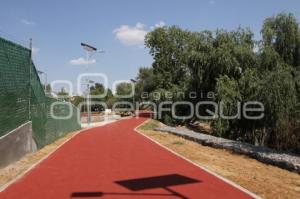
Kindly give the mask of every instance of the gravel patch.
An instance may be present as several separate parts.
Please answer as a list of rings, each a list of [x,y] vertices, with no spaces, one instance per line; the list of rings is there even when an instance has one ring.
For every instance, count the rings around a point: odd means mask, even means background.
[[[154,129],[157,131],[166,132],[183,137],[190,140],[195,141],[201,144],[217,148],[226,149],[237,153],[246,155],[256,159],[259,161],[277,166],[281,168],[296,172],[300,175],[300,157],[293,154],[286,153],[277,151],[266,147],[256,146],[246,143],[213,136],[189,130],[180,130],[173,127],[160,127]]]

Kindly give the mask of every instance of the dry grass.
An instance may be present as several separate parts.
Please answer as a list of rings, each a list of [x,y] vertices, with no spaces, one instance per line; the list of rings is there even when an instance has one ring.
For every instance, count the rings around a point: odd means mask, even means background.
[[[277,199],[278,198],[300,198],[300,175],[280,168],[262,163],[254,159],[241,155],[235,154],[225,150],[204,146],[199,144],[171,134],[154,131],[150,129],[153,125],[157,127],[158,123],[151,120],[138,130],[145,135],[157,141],[172,150],[197,164],[210,170],[236,183],[254,193],[255,193],[263,198]]]
[[[31,166],[35,164],[43,158],[54,151],[55,150],[63,143],[68,140],[72,137],[79,132],[72,132],[74,133],[70,133],[63,137],[50,144],[39,150],[33,153],[30,153],[24,156],[23,158],[16,162],[4,168],[0,169],[0,188],[4,185],[21,175],[23,175]]]
[[[186,128],[200,132],[204,133],[205,134],[212,134],[212,129],[210,123],[206,122],[195,121],[195,122],[190,124],[186,126],[179,126],[176,128],[181,128],[186,129]]]

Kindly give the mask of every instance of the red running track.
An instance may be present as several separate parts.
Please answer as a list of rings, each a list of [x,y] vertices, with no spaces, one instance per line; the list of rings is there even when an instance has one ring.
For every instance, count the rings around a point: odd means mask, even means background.
[[[81,198],[118,198],[122,199],[143,198],[161,198],[165,199],[172,198],[214,198],[218,199],[223,198],[233,199],[238,198],[251,198],[250,196],[225,182],[163,148],[142,135],[134,131],[134,128],[143,122],[146,118],[141,118],[137,119],[133,118],[119,121],[108,125],[87,130],[77,135],[29,172],[19,180],[0,193],[0,199],[42,199]]]

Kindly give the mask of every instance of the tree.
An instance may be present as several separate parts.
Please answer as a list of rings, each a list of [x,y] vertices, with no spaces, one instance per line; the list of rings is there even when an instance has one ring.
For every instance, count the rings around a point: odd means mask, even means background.
[[[142,101],[143,100],[148,97],[150,93],[155,90],[156,86],[155,77],[153,72],[153,68],[151,68],[141,67],[139,70],[136,80],[138,81],[135,84],[135,98]]]
[[[69,96],[67,92],[63,86],[61,89],[57,94],[59,98],[60,99],[64,101],[68,101],[69,100]]]
[[[119,83],[116,88],[116,94],[120,96],[128,96],[133,93],[132,88],[133,88],[131,83],[123,82],[121,83]],[[122,99],[123,99],[123,97],[119,97]]]
[[[100,83],[95,83],[95,85],[91,86],[90,89],[91,95],[93,95],[93,98],[90,100],[96,102],[105,103],[107,107],[108,108],[112,108],[113,105],[115,101],[116,101],[114,96],[112,93],[111,89],[107,88],[107,89]],[[85,102],[86,98],[82,96],[74,96],[71,102],[76,106],[77,106],[81,103]],[[91,110],[94,111],[103,111],[105,107],[99,104],[93,104]],[[86,105],[83,105],[82,107],[82,111],[83,111],[87,110]],[[97,97],[97,95],[103,95],[105,92],[106,90],[106,95],[102,97]]]
[[[296,67],[300,65],[300,36],[299,25],[294,15],[290,13],[289,14],[281,13],[275,16],[265,19],[262,30],[263,44],[267,47],[272,47],[280,56],[284,61],[286,63],[292,66]]]
[[[266,133],[269,138],[265,144],[272,146],[279,149],[289,149],[291,142],[291,134],[296,132],[289,132],[290,125],[292,125],[293,118],[296,107],[297,101],[297,93],[295,87],[295,82],[291,72],[292,68],[289,66],[283,66],[277,70],[273,71],[267,76],[263,79],[263,83],[258,98],[265,106],[265,116],[263,120],[264,126]]]
[[[184,53],[187,46],[186,45],[190,35],[190,32],[181,29],[175,26],[169,28],[167,27],[157,28],[153,31],[147,34],[145,40],[146,46],[150,49],[150,53],[153,57],[154,61],[152,65],[155,76],[155,81],[158,88],[163,88],[167,89],[172,88],[173,84],[184,86],[188,73],[185,61]]]
[[[212,122],[213,128],[216,135],[237,139],[261,145],[265,145],[279,149],[289,149],[300,153],[300,121],[299,117],[300,107],[297,103],[300,99],[300,32],[299,25],[294,15],[282,13],[265,20],[261,32],[263,37],[261,41],[254,41],[252,31],[248,28],[238,28],[232,31],[218,29],[214,31],[205,30],[200,32],[192,32],[175,26],[158,28],[147,34],[145,42],[154,60],[151,69],[139,69],[138,79],[136,91],[140,93],[150,91],[149,100],[158,103],[165,101],[175,102],[181,100],[187,100],[195,104],[200,101],[209,100],[223,104],[223,115],[234,115],[237,111],[237,103],[241,106],[250,101],[259,101],[265,106],[264,118],[257,120],[252,120],[242,115],[239,119],[226,119],[218,118]],[[158,94],[162,96],[169,92],[174,93],[183,92],[188,94],[192,92],[196,93],[196,97],[192,98],[185,97],[181,98],[175,95],[168,99],[164,97],[156,98]],[[172,118],[170,112],[165,112],[161,121],[169,123],[181,123]],[[214,92],[216,97],[210,98],[201,96],[202,93]],[[202,106],[200,112],[202,116],[208,107]],[[187,110],[181,107],[179,111],[184,114]],[[250,116],[256,116],[256,112],[249,112]],[[255,104],[250,106],[254,108]]]
[[[123,83],[119,83],[116,87],[116,95],[118,95],[118,97],[116,97],[116,101],[120,102],[122,104],[120,104],[114,108],[119,109],[133,109],[134,107],[133,103],[134,93],[132,83],[126,82],[121,82]],[[127,103],[131,103],[132,106],[131,106]],[[123,113],[123,110],[122,111]]]
[[[116,101],[116,99],[113,94],[111,90],[111,89],[108,88],[107,90],[107,94],[105,98],[105,103],[106,101],[107,108],[111,109],[113,106],[113,105]]]
[[[223,104],[223,108],[222,110],[224,115],[228,116],[232,116],[237,114],[237,110],[239,105],[239,103],[242,99],[239,89],[238,83],[235,79],[231,78],[230,78],[226,75],[222,75],[224,76],[220,76],[217,80],[216,87],[216,91],[218,98],[217,97],[218,104]],[[233,128],[234,126],[235,128],[234,123],[236,123],[236,120],[226,120],[222,118],[218,117],[214,122],[213,125],[215,133],[220,136],[225,137],[236,138],[236,134],[233,134],[235,129]]]
[[[111,108],[112,107],[114,102],[115,102],[115,99],[113,95],[111,90],[108,88],[104,88],[103,84],[99,83],[95,83],[95,85],[90,87],[91,95],[95,95],[94,96],[92,100],[96,102],[101,102],[106,104],[107,108]],[[105,107],[99,104],[95,104],[93,105],[92,106],[92,110],[97,111],[103,111]],[[103,97],[97,97],[97,95],[103,95]],[[104,94],[104,93],[106,93],[105,97]]]

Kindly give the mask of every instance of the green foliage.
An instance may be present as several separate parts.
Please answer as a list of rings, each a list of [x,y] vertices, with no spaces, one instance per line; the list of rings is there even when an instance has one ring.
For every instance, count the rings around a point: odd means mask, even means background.
[[[107,94],[105,98],[105,103],[106,101],[107,108],[111,109],[113,106],[113,105],[116,101],[116,99],[113,94],[111,90],[111,89],[108,88],[107,90]]]
[[[162,117],[162,119],[163,123],[170,126],[174,125],[174,121],[170,115],[169,113],[164,113]]]
[[[167,89],[171,88],[173,84],[177,84],[181,85],[184,84],[186,75],[187,75],[186,67],[184,67],[185,60],[184,53],[186,48],[186,44],[191,34],[187,31],[182,30],[179,28],[174,26],[166,29],[165,27],[155,29],[155,30],[147,34],[145,42],[147,47],[150,48],[150,53],[154,59],[153,68],[155,76],[155,81],[158,88],[162,88]]]
[[[151,93],[155,88],[156,87],[154,74],[153,72],[153,68],[149,68],[143,67],[139,69],[139,71],[138,75],[136,79],[137,81],[135,85],[135,97],[137,98],[143,96],[144,93],[147,94]],[[147,99],[149,95],[145,95],[143,99]]]
[[[259,96],[261,87],[261,79],[257,70],[258,69],[252,68],[247,68],[242,74],[241,78],[238,81],[239,92],[240,92],[242,102],[243,101],[253,101],[258,100],[257,96]]]
[[[119,83],[116,88],[116,94],[120,96],[130,95],[132,92],[132,87],[131,83],[121,82],[123,83]]]
[[[99,83],[95,83],[95,85],[91,86],[90,89],[90,94],[93,95],[100,95],[104,94],[105,90],[104,86],[103,85]],[[98,98],[96,98],[97,101],[101,101],[104,99]]]
[[[287,149],[292,146],[289,146],[289,140],[288,129],[291,124],[296,107],[297,101],[297,95],[295,87],[295,82],[293,77],[291,73],[292,70],[290,66],[287,66],[271,72],[263,81],[262,88],[258,97],[265,107],[264,128],[266,128],[266,132],[270,139],[269,141],[269,145],[272,145],[277,148],[283,149]]]
[[[188,100],[194,104],[202,100],[208,100],[207,96],[202,98],[199,93],[214,92],[216,97],[212,100],[223,105],[223,115],[232,116],[237,113],[239,102],[242,113],[244,104],[249,101],[259,101],[265,106],[264,117],[259,120],[251,120],[242,116],[237,119],[222,119],[218,117],[212,122],[215,135],[242,140],[256,144],[269,146],[275,148],[300,152],[300,120],[299,116],[300,108],[297,104],[300,98],[300,32],[299,25],[294,15],[282,13],[265,20],[261,31],[263,40],[259,41],[253,40],[253,34],[249,28],[239,28],[233,31],[224,30],[193,32],[181,29],[175,26],[158,28],[147,34],[145,42],[154,60],[151,68],[141,68],[139,72],[136,93],[149,92],[149,99],[154,102]],[[186,93],[195,92],[198,96],[192,99],[175,95],[168,99],[165,94],[169,92],[173,93],[180,92]],[[164,112],[162,119],[163,123],[172,124],[183,121],[173,121],[170,112]],[[183,108],[179,111],[183,113],[187,111]],[[208,106],[199,111],[203,113]],[[248,113],[252,116],[258,113]],[[156,98],[159,93],[160,98]]]
[[[237,115],[239,102],[241,101],[241,95],[239,91],[239,88],[238,83],[235,79],[231,78],[230,78],[226,75],[222,76],[221,76],[217,79],[216,88],[217,98],[220,105],[222,102],[223,108],[223,114],[226,116],[232,116]],[[232,120],[227,121],[220,118],[217,118],[214,122],[213,124],[215,132],[220,136],[223,136],[228,137],[229,130],[231,130],[229,125],[231,124]]]
[[[265,46],[260,50],[262,51],[260,55],[259,53],[259,70],[263,72],[268,71],[274,70],[275,69],[279,67],[283,62],[282,58],[280,56],[275,50],[273,47],[269,46]]]
[[[104,88],[103,84],[99,83],[94,83],[96,84],[90,87],[90,92],[94,97],[90,101],[102,103],[106,104],[107,108],[111,109],[116,99],[113,94],[111,90],[112,89],[106,88],[108,89]],[[70,100],[77,108],[81,102],[82,103],[86,101],[86,98],[83,96],[72,96]],[[92,104],[91,107],[91,111],[99,112],[104,110],[104,106],[103,106],[99,104]],[[87,111],[87,107],[84,105],[81,106],[81,111],[83,112]],[[98,98],[97,96],[98,94],[100,96]],[[106,91],[106,93],[105,97],[104,95]],[[100,97],[102,94],[103,96],[103,97]]]
[[[265,46],[271,46],[280,56],[286,63],[292,66],[300,66],[300,36],[299,25],[294,15],[290,13],[290,14],[281,13],[276,16],[268,18],[264,21],[262,32],[263,38],[263,42]]]
[[[119,83],[116,87],[116,93],[118,96],[117,98],[116,96],[116,101],[122,102],[116,106],[116,110],[120,110],[122,113],[124,109],[126,109],[130,110],[134,109],[135,105],[131,106],[129,104],[125,104],[127,103],[125,102],[134,103],[134,96],[131,96],[133,94],[134,94],[132,83],[122,82],[123,83]],[[131,97],[129,97],[130,95]]]
[[[94,85],[90,87],[90,93],[92,96],[96,96],[98,95],[100,96],[104,94],[105,93],[105,89],[103,85],[100,83],[95,83]],[[105,107],[99,104],[92,104],[91,107],[91,111],[94,112],[99,112],[104,110],[105,108]],[[92,101],[97,102],[106,102],[105,97],[93,97]],[[87,110],[86,106],[84,109]]]

